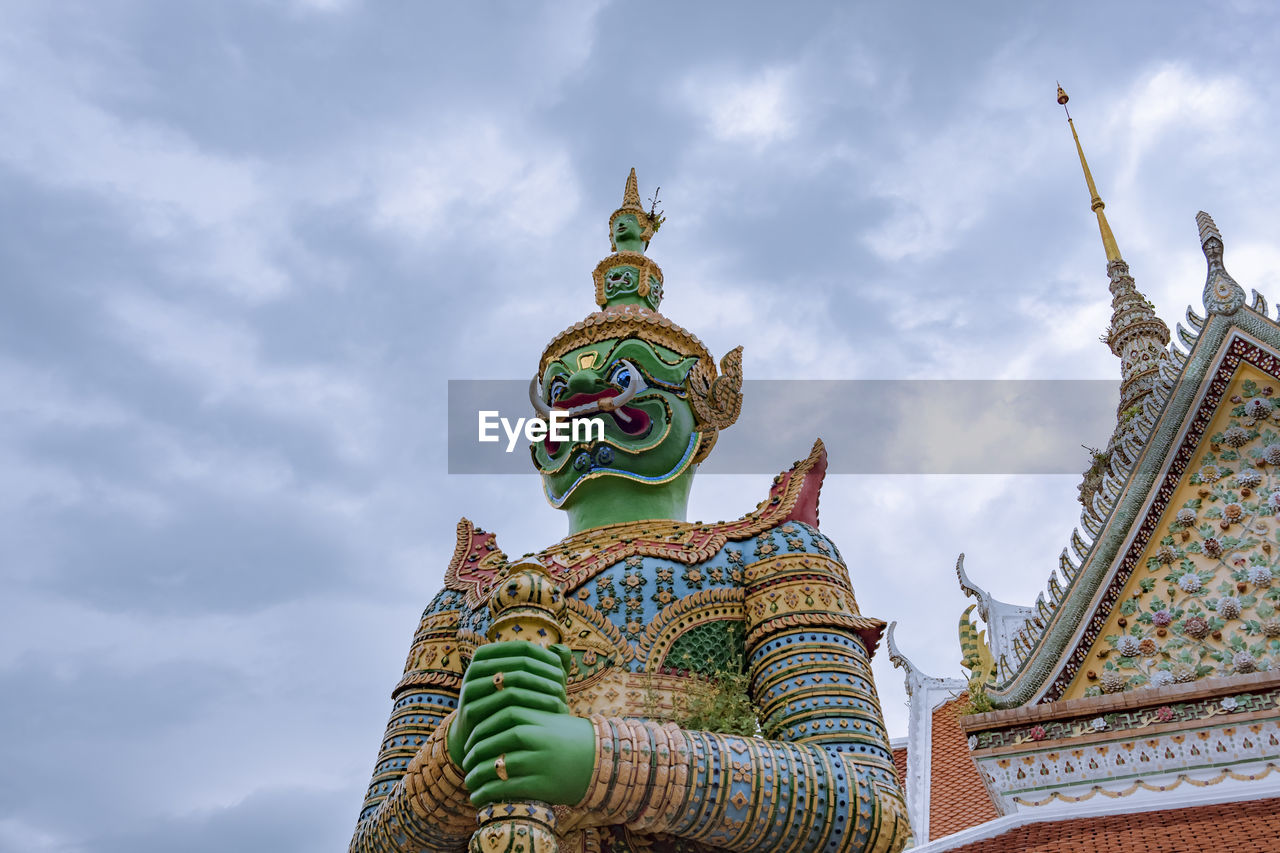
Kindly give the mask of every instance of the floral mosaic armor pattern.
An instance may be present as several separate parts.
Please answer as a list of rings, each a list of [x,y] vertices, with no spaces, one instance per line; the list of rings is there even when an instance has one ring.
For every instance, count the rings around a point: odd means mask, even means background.
[[[568,689],[573,714],[590,717],[597,732],[596,771],[584,800],[575,807],[560,807],[560,850],[601,851],[731,850],[736,851],[898,851],[907,840],[907,821],[869,665],[884,623],[860,615],[845,566],[836,548],[817,528],[817,501],[826,455],[818,443],[810,457],[776,479],[769,496],[755,512],[731,523],[642,522],[607,526],[572,536],[536,555],[563,586],[568,606],[561,629],[573,653]],[[467,663],[486,632],[488,584],[507,562],[492,536],[463,521],[445,588],[426,610],[415,635],[351,849],[355,851],[463,850],[475,825],[475,810],[441,743]],[[692,687],[728,670],[748,673],[762,736],[748,737],[682,729],[677,723]]]

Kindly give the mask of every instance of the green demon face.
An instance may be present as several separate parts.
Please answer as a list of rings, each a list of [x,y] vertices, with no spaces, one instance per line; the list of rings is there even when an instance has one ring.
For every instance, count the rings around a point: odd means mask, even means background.
[[[627,251],[644,252],[645,246],[643,238],[644,228],[639,221],[638,217],[632,214],[623,214],[611,223],[611,237],[617,251]]]
[[[690,468],[700,438],[683,383],[697,360],[636,338],[610,339],[575,349],[549,364],[541,378],[541,387],[531,389],[532,402],[543,416],[555,415],[569,420],[570,440],[547,439],[531,446],[534,463],[543,477],[545,493],[554,507],[563,508],[593,491],[592,482],[605,484],[617,478],[657,485],[671,481]]]

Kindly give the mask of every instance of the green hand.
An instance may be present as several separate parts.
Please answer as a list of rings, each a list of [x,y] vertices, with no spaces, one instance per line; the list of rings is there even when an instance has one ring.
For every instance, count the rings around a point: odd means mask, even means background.
[[[458,766],[462,766],[466,753],[466,745],[474,727],[499,710],[512,705],[521,705],[554,713],[568,714],[564,658],[569,650],[554,651],[523,641],[492,643],[479,647],[463,678],[457,715],[448,732],[447,745],[450,757]],[[494,679],[501,675],[502,690]]]
[[[498,712],[474,729],[464,762],[465,780],[473,803],[478,806],[490,803],[532,799],[547,803],[571,805],[580,802],[585,795],[594,769],[595,733],[592,723],[584,718],[513,706]],[[504,762],[507,779],[501,779],[497,772],[497,761],[500,757]]]
[[[458,713],[448,732],[447,745],[451,759],[468,773],[468,788],[476,805],[511,799],[535,799],[544,802],[570,804],[578,802],[584,794],[594,767],[595,737],[591,722],[568,714],[566,669],[571,659],[569,651],[564,645],[545,649],[528,642],[492,643],[479,648],[463,679]],[[503,756],[508,779],[498,778],[495,761]],[[500,674],[502,687],[494,679]]]

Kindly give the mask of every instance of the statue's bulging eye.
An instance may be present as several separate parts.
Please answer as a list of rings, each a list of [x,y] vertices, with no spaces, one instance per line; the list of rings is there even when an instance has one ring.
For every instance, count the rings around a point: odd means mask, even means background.
[[[560,375],[550,381],[548,388],[548,402],[554,402],[562,398],[567,390],[568,384],[566,379]]]
[[[625,389],[630,385],[632,377],[630,368],[626,364],[618,363],[611,368],[606,381],[620,388]]]

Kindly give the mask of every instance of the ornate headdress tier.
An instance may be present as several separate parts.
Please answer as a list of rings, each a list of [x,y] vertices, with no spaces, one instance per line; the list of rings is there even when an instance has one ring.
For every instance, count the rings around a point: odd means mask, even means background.
[[[643,304],[656,311],[661,304],[663,280],[660,267],[641,252],[616,252],[600,261],[593,272],[596,304],[602,307],[630,303]]]
[[[652,235],[665,218],[652,207],[648,212],[642,207],[634,167],[626,180],[623,203],[610,217],[610,240],[615,252],[599,262],[593,272],[596,304],[601,308],[554,337],[543,352],[539,365],[540,377],[553,361],[578,348],[604,340],[631,337],[640,338],[697,361],[686,379],[692,406],[702,428],[712,430],[724,429],[736,420],[741,404],[741,346],[722,358],[718,375],[714,357],[697,337],[658,312],[663,293],[662,269],[643,253]]]
[[[544,351],[539,366],[540,375],[553,360],[575,349],[607,339],[635,336],[653,342],[684,356],[692,356],[714,373],[714,360],[705,345],[695,336],[659,312],[634,304],[607,305],[603,310],[593,313],[555,336]]]
[[[620,304],[640,304],[656,311],[661,303],[663,278],[661,268],[643,254],[653,234],[661,224],[663,217],[653,209],[647,211],[641,206],[635,169],[632,168],[626,182],[623,203],[609,218],[610,245],[615,252],[598,263],[593,273],[596,304],[602,307]]]
[[[656,212],[656,192],[654,204],[648,212],[644,209],[640,198],[636,173],[633,166],[625,183],[623,204],[610,215],[609,223],[611,247],[618,250],[615,228],[618,219],[627,215],[634,216],[640,229],[639,237],[646,248],[652,237],[660,227],[664,218],[661,214]]]
[[[602,309],[560,333],[549,343],[540,360],[539,373],[553,360],[576,348],[605,339],[633,335],[645,338],[687,357],[695,357],[714,373],[715,363],[709,351],[697,337],[658,312],[663,293],[663,282],[661,268],[644,254],[649,238],[664,217],[654,211],[646,212],[640,202],[636,173],[633,167],[626,181],[622,206],[610,216],[610,241],[615,251],[597,264],[593,272],[596,304]],[[620,222],[626,216],[633,217]]]

